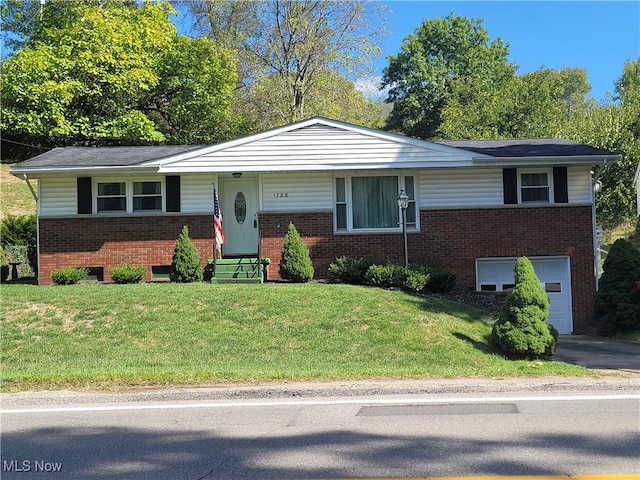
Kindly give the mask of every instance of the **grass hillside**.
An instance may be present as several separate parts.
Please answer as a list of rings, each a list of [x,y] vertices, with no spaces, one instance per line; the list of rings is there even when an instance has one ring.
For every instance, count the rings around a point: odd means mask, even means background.
[[[269,283],[261,285],[161,284],[128,285],[99,284],[41,287],[31,285],[9,284],[2,286],[2,332],[0,348],[3,354],[1,381],[3,391],[67,388],[107,389],[133,385],[187,385],[234,382],[418,377],[588,375],[586,369],[554,361],[509,361],[489,349],[487,341],[494,318],[490,312],[434,298],[369,287],[317,283],[303,284]]]
[[[15,215],[36,214],[36,203],[25,181],[9,174],[10,164],[0,164],[0,221],[10,215]],[[31,180],[32,187],[37,191],[37,181]]]

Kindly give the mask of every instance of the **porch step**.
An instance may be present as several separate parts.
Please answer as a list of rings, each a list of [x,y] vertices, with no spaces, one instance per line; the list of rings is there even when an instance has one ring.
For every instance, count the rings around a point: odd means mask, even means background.
[[[264,267],[261,262],[260,263],[256,257],[246,258],[237,258],[217,259],[215,267],[215,275],[211,278],[211,283],[263,283]],[[213,259],[208,262],[213,265]]]

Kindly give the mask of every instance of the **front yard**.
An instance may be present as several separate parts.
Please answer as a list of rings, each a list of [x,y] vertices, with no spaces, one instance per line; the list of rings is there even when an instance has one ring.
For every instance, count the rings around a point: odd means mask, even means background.
[[[311,380],[418,377],[592,375],[586,369],[554,361],[535,362],[506,360],[488,349],[487,340],[494,318],[491,312],[443,300],[376,288],[320,283],[301,284],[225,285],[167,283],[163,284],[115,285],[88,284],[46,287],[15,284],[2,284],[2,391],[73,388],[86,389],[111,389],[143,385],[185,385],[282,380]]]

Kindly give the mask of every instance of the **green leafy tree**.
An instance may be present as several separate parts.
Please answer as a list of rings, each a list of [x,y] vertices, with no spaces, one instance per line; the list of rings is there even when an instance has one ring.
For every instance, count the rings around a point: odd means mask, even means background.
[[[196,248],[190,239],[188,227],[184,226],[179,236],[176,241],[171,266],[169,277],[172,282],[184,283],[199,282],[203,280],[203,269],[201,263],[201,258]]]
[[[490,339],[491,345],[509,357],[534,359],[549,356],[555,352],[558,332],[546,322],[549,316],[549,298],[542,288],[529,259],[521,256],[517,261],[514,269],[515,285],[513,291],[507,295],[505,302],[493,327]]]
[[[634,288],[634,282],[640,281],[640,249],[627,240],[619,239],[612,246],[603,265],[603,272],[599,282],[599,288],[595,297],[594,318],[602,334],[609,335],[616,333],[624,333],[640,329],[640,291]]]
[[[439,130],[439,136],[453,139],[468,138],[485,139],[539,137],[555,136],[564,124],[571,121],[576,111],[584,108],[587,103],[586,96],[591,87],[587,80],[586,70],[579,68],[567,68],[562,70],[543,69],[520,76],[506,76],[498,83],[475,77],[460,77],[451,82],[451,94],[448,104],[442,109],[442,123]]]
[[[2,64],[1,90],[3,101],[2,131],[5,138],[20,138],[29,142],[52,145],[69,144],[120,144],[164,142],[187,143],[204,140],[216,141],[228,138],[234,122],[229,115],[236,75],[234,62],[230,53],[203,39],[196,40],[178,36],[169,16],[173,11],[167,2],[143,3],[106,0],[96,6],[93,2],[50,0],[45,6],[22,49]],[[198,119],[197,129],[193,119]]]
[[[282,255],[279,270],[279,274],[282,279],[297,283],[304,283],[313,279],[314,274],[314,270],[308,250],[294,224],[290,223],[286,234],[284,240]]]
[[[389,56],[389,65],[384,69],[381,88],[389,88],[387,102],[393,103],[393,109],[387,120],[387,129],[400,132],[413,137],[427,139],[435,137],[442,122],[442,111],[448,104],[452,89],[452,83],[458,79],[476,79],[489,86],[499,85],[514,74],[516,66],[507,61],[508,46],[499,38],[490,42],[488,32],[481,26],[481,21],[451,14],[445,18],[424,20],[414,33],[404,38],[400,54]]]

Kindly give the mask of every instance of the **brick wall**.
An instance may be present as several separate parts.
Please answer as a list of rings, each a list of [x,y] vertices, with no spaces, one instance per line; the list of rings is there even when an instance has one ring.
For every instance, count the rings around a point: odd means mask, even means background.
[[[151,280],[151,267],[157,265],[171,265],[175,243],[184,225],[188,226],[191,239],[203,259],[203,267],[212,255],[213,227],[210,215],[167,215],[163,216],[129,217],[39,218],[40,235],[39,242],[39,284],[52,284],[51,272],[62,267],[104,267],[104,281],[110,281],[108,268],[127,262],[137,265],[143,265],[147,270],[146,280]]]
[[[458,273],[457,291],[467,291],[475,288],[475,258],[490,257],[547,256],[566,255],[570,256],[573,306],[574,333],[589,332],[595,285],[593,266],[593,246],[590,206],[557,207],[424,210],[420,213],[421,231],[408,234],[409,257],[421,255],[442,260],[444,265]],[[270,279],[277,276],[283,240],[289,222],[293,222],[309,249],[314,265],[316,278],[328,278],[328,265],[341,255],[358,257],[373,253],[380,262],[390,260],[403,261],[403,234],[347,234],[333,235],[332,212],[322,213],[260,213],[260,223],[262,256],[271,258]]]

